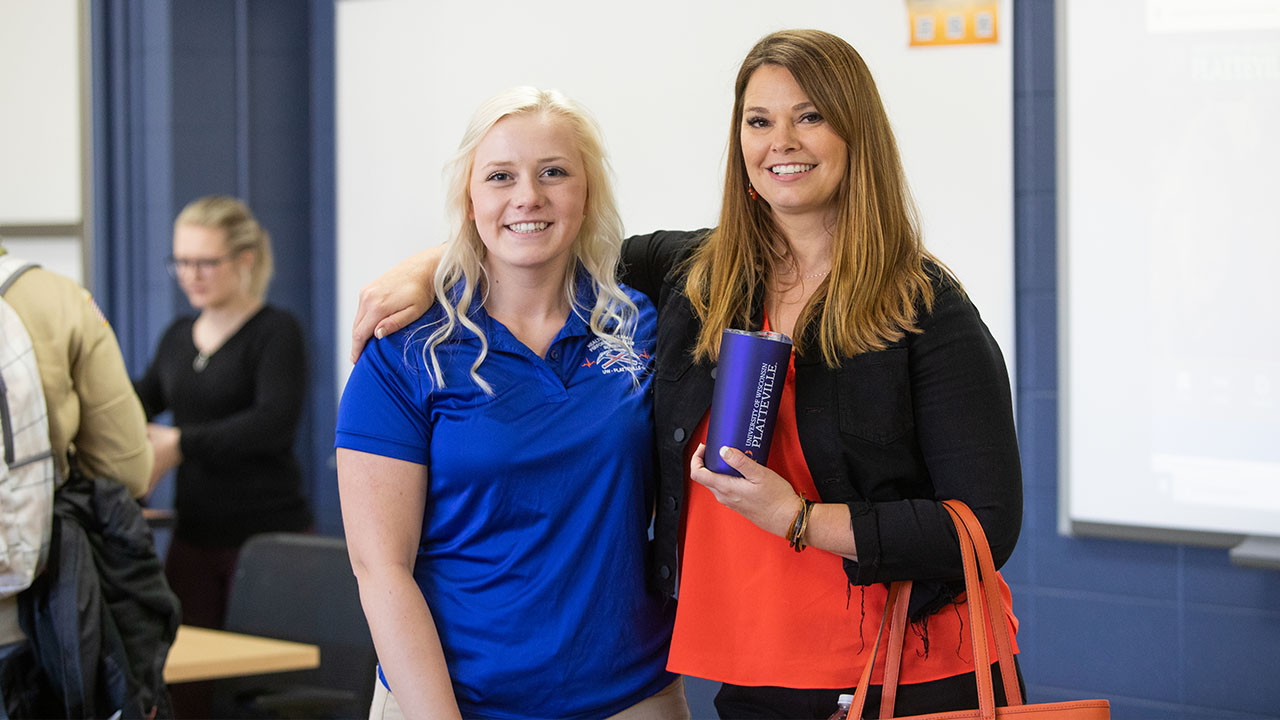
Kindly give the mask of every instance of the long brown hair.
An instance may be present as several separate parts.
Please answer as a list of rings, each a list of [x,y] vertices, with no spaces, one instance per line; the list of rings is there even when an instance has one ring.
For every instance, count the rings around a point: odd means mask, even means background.
[[[716,360],[723,328],[747,328],[753,309],[762,304],[766,284],[791,259],[787,243],[775,224],[766,202],[750,198],[741,142],[745,89],[752,74],[764,64],[787,68],[832,129],[846,142],[849,168],[835,195],[836,213],[831,272],[799,314],[796,328],[806,328],[818,317],[817,333],[797,332],[796,351],[802,353],[816,340],[827,366],[838,367],[840,358],[883,348],[916,329],[917,304],[930,309],[934,297],[925,261],[934,262],[948,278],[950,274],[924,247],[892,130],[870,71],[855,49],[838,36],[816,30],[787,30],[767,35],[748,52],[737,75],[722,207],[719,225],[690,260],[686,291],[702,325],[693,354],[697,360]]]

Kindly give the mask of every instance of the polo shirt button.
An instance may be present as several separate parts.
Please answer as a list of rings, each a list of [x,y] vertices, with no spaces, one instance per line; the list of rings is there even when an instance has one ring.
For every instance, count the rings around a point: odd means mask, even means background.
[[[558,360],[559,356],[559,349],[552,349],[548,354],[549,358],[553,360]]]
[[[668,495],[665,500],[665,502],[667,509],[672,510],[676,509],[677,505],[677,501],[674,496]]]
[[[662,565],[659,569],[659,574],[662,579],[669,579],[671,576],[671,571],[670,567],[666,565]]]
[[[677,427],[674,432],[673,437],[676,442],[682,442],[685,437],[685,429]]]

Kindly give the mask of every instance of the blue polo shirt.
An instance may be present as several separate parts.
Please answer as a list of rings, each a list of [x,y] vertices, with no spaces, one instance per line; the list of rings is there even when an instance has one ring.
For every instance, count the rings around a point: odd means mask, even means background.
[[[472,316],[490,341],[488,354],[478,371],[495,392],[489,397],[470,379],[469,370],[481,344],[465,329],[437,347],[445,386],[433,383],[422,355],[430,328],[444,316],[437,306],[409,327],[367,347],[345,387],[338,416],[337,446],[427,465],[429,491],[414,574],[435,619],[459,704],[465,718],[597,718],[611,715],[661,690],[676,678],[665,671],[674,608],[645,588],[644,567],[655,475],[649,368],[609,350],[572,311],[542,359],[480,308]],[[641,312],[633,347],[646,365],[654,347],[656,312],[644,295],[624,287]],[[580,282],[580,301],[590,308],[589,285]]]

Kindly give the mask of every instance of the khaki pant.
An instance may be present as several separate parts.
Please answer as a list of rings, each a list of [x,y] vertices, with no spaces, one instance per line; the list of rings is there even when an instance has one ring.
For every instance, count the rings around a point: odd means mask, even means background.
[[[685,697],[683,678],[680,677],[658,693],[612,716],[606,720],[690,720],[691,716]],[[394,697],[379,679],[375,685],[375,691],[370,711],[370,720],[403,720],[404,716]]]

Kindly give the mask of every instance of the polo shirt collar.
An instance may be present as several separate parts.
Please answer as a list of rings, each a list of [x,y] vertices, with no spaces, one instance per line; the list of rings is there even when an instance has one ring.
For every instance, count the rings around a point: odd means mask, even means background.
[[[592,335],[588,320],[596,299],[594,283],[586,270],[579,265],[575,277],[575,307],[571,308],[564,325],[553,340],[552,345],[565,338]],[[469,310],[468,315],[483,331],[491,349],[499,349],[507,351],[516,351],[527,350],[508,330],[491,317],[482,304],[477,303]],[[478,345],[480,341],[476,336],[464,329],[460,329],[455,333],[457,342]]]

